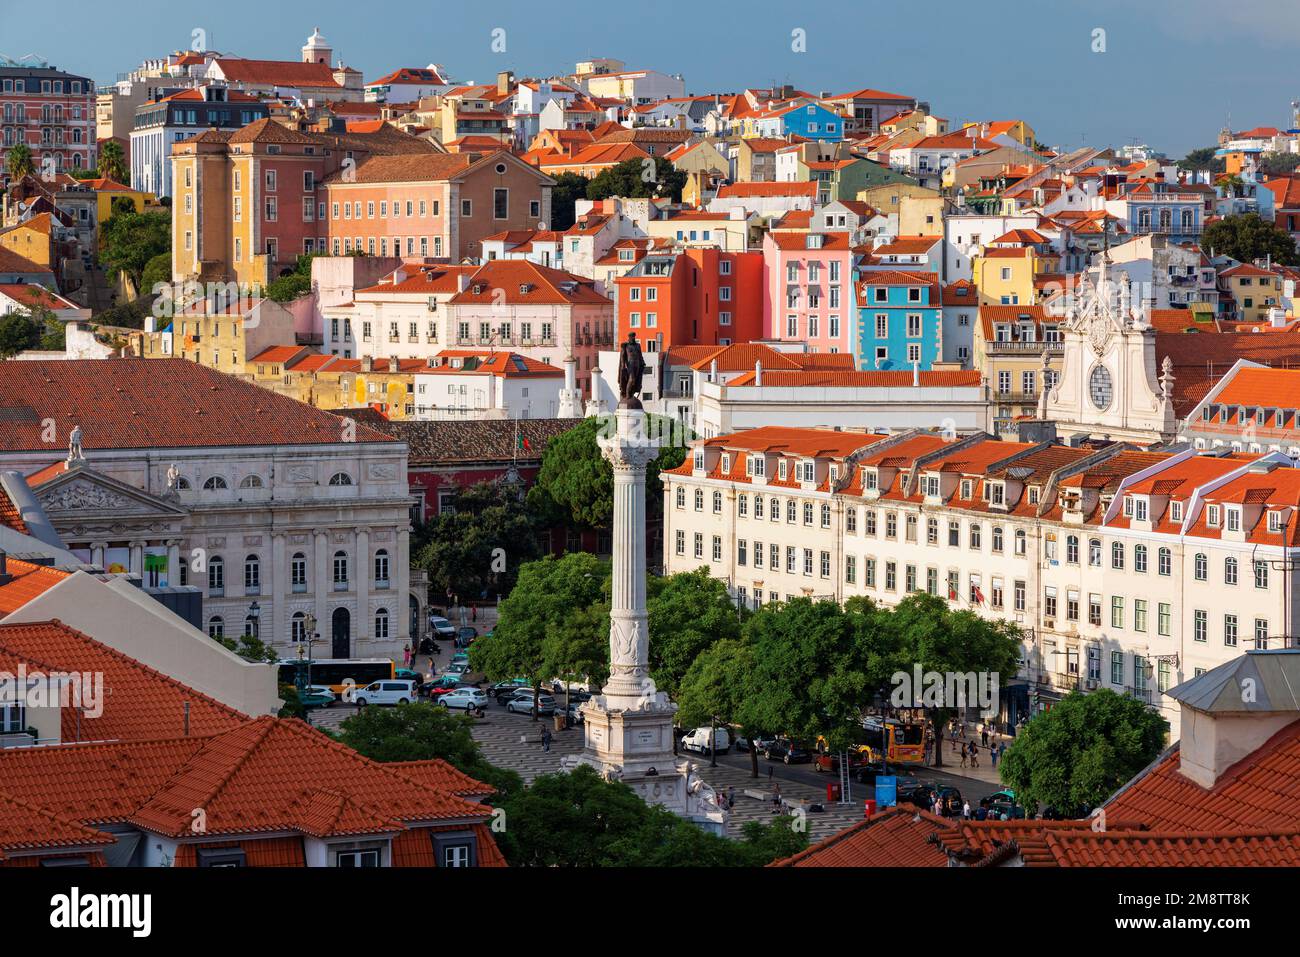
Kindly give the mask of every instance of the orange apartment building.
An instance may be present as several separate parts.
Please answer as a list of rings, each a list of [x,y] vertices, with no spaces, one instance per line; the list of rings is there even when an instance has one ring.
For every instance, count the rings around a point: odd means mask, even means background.
[[[534,230],[550,220],[550,193],[554,181],[509,152],[502,150],[488,153],[466,152],[447,154],[384,156],[370,158],[353,171],[341,170],[326,179],[328,248],[334,256],[360,250],[370,255],[447,259],[482,258],[482,240],[506,230]]]
[[[715,247],[692,247],[680,252],[650,251],[633,267],[614,281],[617,291],[618,342],[632,332],[652,351],[687,345],[725,345],[763,338],[763,252],[724,252]]]

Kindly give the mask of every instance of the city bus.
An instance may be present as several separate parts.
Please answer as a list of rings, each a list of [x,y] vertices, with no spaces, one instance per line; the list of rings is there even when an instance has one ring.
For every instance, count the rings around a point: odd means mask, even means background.
[[[864,724],[862,742],[869,750],[873,761],[879,761],[883,756],[891,764],[922,766],[925,762],[925,728],[922,723],[894,718],[868,718]]]
[[[395,663],[389,659],[312,659],[309,663],[310,667],[309,676],[310,684],[328,686],[336,693],[343,693],[350,678],[354,687],[363,687],[374,681],[394,679],[395,675]],[[278,662],[278,680],[280,684],[295,684],[301,662],[297,659],[283,659]]]

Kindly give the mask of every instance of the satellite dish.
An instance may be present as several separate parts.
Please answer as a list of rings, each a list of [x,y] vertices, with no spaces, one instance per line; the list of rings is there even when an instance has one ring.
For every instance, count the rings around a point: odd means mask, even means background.
[[[540,231],[546,231],[547,227],[545,222],[539,221],[536,228]]]

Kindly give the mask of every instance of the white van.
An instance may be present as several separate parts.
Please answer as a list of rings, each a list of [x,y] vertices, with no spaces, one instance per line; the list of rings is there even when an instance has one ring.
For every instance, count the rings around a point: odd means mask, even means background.
[[[352,695],[354,703],[361,707],[370,704],[387,705],[405,704],[417,700],[415,682],[411,680],[395,679],[376,681],[366,686],[356,688]]]
[[[700,727],[686,734],[680,741],[681,750],[709,754],[710,727]],[[714,736],[714,747],[718,753],[725,753],[730,749],[731,743],[729,732],[726,728],[719,727],[713,730]]]

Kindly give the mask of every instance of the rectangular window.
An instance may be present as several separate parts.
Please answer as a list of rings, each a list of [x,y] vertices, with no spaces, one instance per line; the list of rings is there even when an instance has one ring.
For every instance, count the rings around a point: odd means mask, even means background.
[[[495,188],[493,196],[494,202],[494,219],[504,219],[508,218],[509,203],[508,198],[509,190],[506,188]]]
[[[1124,625],[1124,601],[1123,597],[1117,596],[1112,596],[1111,603],[1111,627],[1123,629]]]
[[[1194,627],[1193,636],[1195,641],[1204,643],[1207,639],[1208,623],[1208,613],[1203,610],[1194,610]]]

